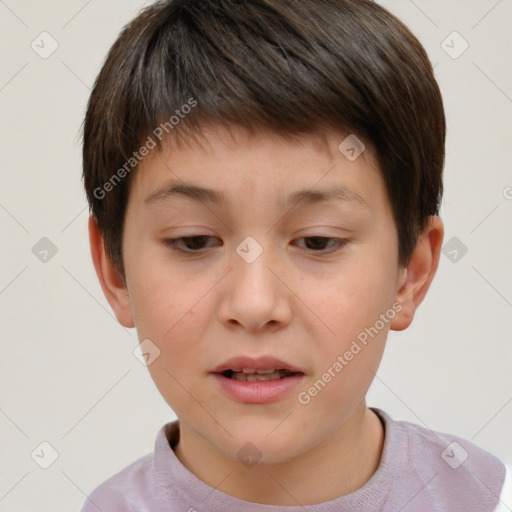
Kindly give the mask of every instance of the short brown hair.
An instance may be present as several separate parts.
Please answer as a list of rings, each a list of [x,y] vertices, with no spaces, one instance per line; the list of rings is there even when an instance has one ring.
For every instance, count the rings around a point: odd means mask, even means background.
[[[165,131],[178,139],[197,136],[206,123],[269,131],[282,136],[308,134],[330,129],[354,134],[374,148],[392,206],[399,239],[399,263],[406,266],[430,215],[438,214],[442,191],[442,174],[445,152],[445,118],[441,95],[425,50],[409,29],[387,10],[370,0],[165,0],[147,7],[125,27],[112,47],[97,78],[88,104],[83,133],[83,177],[91,212],[97,220],[110,258],[123,277],[122,234],[129,187],[128,160],[136,168],[135,153],[160,124],[167,122]],[[185,105],[190,105],[194,103],[174,131],[169,121]]]

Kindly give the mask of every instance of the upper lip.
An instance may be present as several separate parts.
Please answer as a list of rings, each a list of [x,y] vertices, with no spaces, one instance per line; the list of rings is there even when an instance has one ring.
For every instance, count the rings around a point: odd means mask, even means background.
[[[212,373],[221,373],[228,370],[240,371],[243,369],[266,370],[275,369],[284,369],[293,372],[298,372],[303,373],[303,371],[299,368],[270,355],[266,355],[264,356],[255,357],[243,356],[239,356],[231,358],[222,363],[211,370]]]

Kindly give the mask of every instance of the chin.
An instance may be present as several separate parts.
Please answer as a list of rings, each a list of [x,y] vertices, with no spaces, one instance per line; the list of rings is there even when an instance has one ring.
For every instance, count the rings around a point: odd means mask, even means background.
[[[216,441],[217,447],[231,457],[239,460],[250,468],[255,464],[278,464],[287,462],[307,450],[305,446],[301,449],[304,441],[297,434],[297,430],[290,422],[290,427],[294,431],[293,435],[284,429],[280,431],[280,427],[275,427],[280,423],[273,421],[264,421],[256,422],[251,420],[246,423],[238,422],[229,429],[234,438],[227,438],[222,447]]]

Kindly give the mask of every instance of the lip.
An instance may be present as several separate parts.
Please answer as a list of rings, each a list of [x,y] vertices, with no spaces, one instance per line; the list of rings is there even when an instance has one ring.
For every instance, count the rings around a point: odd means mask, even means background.
[[[275,402],[284,398],[294,390],[300,383],[304,377],[304,373],[300,368],[269,355],[256,357],[240,356],[232,358],[214,368],[210,374],[220,388],[221,392],[233,400],[238,402],[250,404],[262,404]],[[257,381],[253,382],[239,381],[226,377],[221,373],[227,370],[233,370],[240,371],[244,368],[258,370],[285,369],[295,374],[280,379],[265,381]]]
[[[296,374],[280,379],[265,381],[247,382],[231,379],[219,373],[213,373],[211,374],[223,393],[233,400],[244,403],[253,404],[263,404],[275,402],[285,397],[294,389],[297,387],[304,377],[304,374]]]
[[[221,373],[227,370],[233,370],[240,371],[244,368],[249,369],[261,370],[278,369],[285,369],[291,372],[299,372],[304,373],[301,369],[270,355],[266,355],[257,357],[241,356],[234,357],[228,360],[211,370],[212,373]]]

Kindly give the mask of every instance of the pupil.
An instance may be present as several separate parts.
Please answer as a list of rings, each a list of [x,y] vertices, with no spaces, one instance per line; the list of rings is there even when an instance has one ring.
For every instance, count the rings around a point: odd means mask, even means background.
[[[320,237],[316,236],[318,237],[309,237],[305,240],[313,241],[313,244],[307,243],[308,246],[313,245],[313,247],[309,247],[307,248],[314,249],[321,249],[325,248],[325,246],[327,239],[326,237]]]
[[[185,240],[186,244],[189,249],[198,249],[202,248],[206,241],[207,236],[195,236],[193,237],[186,237]]]

